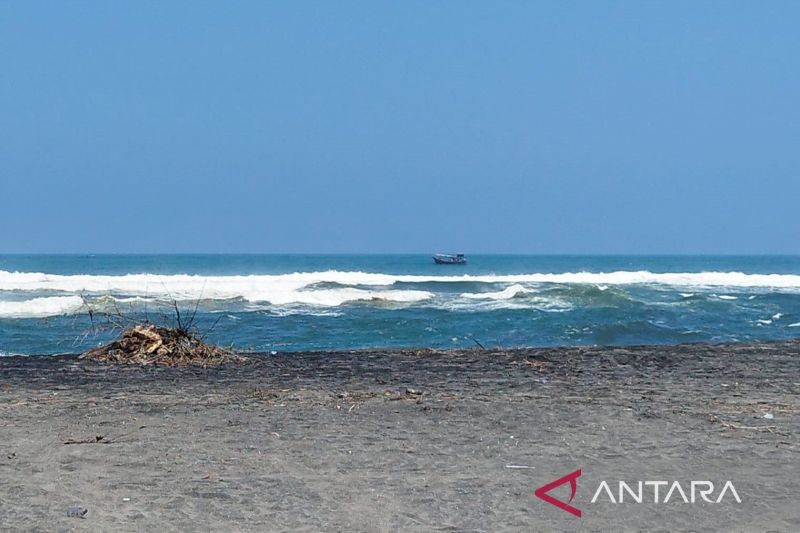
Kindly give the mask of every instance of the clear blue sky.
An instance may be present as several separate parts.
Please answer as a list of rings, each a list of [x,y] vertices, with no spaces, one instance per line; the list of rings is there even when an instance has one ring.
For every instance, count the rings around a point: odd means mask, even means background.
[[[0,3],[0,252],[422,252],[437,251],[545,253],[800,253],[800,2],[327,2],[5,2]]]

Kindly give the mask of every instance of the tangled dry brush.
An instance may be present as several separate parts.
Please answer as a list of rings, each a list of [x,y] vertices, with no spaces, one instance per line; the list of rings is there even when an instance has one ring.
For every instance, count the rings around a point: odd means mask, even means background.
[[[246,359],[229,350],[206,343],[183,328],[170,328],[157,326],[153,324],[140,324],[129,328],[123,332],[120,338],[108,344],[84,352],[79,358],[117,363],[147,365],[179,366],[190,365],[211,366],[226,362],[242,362]]]

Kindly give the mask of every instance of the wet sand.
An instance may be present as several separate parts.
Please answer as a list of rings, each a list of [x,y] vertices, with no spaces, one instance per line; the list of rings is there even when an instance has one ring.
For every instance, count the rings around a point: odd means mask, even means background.
[[[255,355],[249,364],[208,368],[140,368],[81,361],[72,356],[0,358],[0,528],[4,531],[598,531],[800,531],[800,341],[757,344],[436,352],[421,350]],[[687,488],[690,480],[732,481],[743,503],[727,498],[720,504],[652,503],[590,502],[599,481],[677,480]],[[535,497],[534,489],[581,467],[574,505],[583,511],[580,519]],[[66,516],[72,504],[89,509],[84,518]],[[553,494],[566,500],[567,485]]]

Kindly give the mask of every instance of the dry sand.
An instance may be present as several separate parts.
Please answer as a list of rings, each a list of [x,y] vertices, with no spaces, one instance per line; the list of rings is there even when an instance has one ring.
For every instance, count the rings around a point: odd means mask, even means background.
[[[614,531],[642,530],[751,531],[800,531],[800,371],[800,341],[762,344],[441,352],[409,351],[259,355],[249,364],[207,369],[126,367],[62,357],[0,358],[0,528],[4,531]],[[602,479],[623,480],[732,481],[743,503],[727,498],[719,504],[589,502]],[[535,488],[582,467],[574,505],[583,510],[579,519],[533,496]],[[72,504],[89,509],[84,518],[66,516]]]

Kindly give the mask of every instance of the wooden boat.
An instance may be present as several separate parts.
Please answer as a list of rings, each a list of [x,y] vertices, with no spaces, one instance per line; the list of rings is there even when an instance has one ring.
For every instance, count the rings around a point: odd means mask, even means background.
[[[464,254],[435,254],[433,257],[434,262],[437,264],[466,264],[466,259]]]

